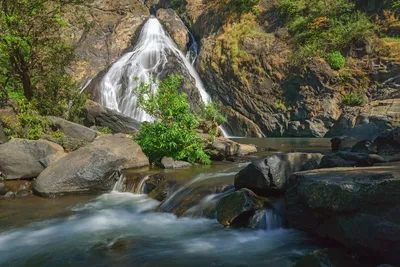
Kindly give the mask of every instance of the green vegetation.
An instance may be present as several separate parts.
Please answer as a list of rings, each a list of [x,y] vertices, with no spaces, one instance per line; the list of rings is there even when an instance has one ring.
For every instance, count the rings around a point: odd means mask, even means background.
[[[303,62],[315,56],[319,56],[323,57],[332,51],[348,51],[355,42],[367,39],[374,35],[373,31],[375,27],[366,14],[357,10],[354,2],[347,0],[279,0],[279,11],[282,18],[291,33],[293,37],[293,43],[296,49],[295,58],[295,62]]]
[[[170,0],[168,4],[168,7],[174,9],[178,14],[182,14],[185,10],[185,5],[184,0]]]
[[[257,10],[253,7],[259,3],[259,0],[230,0],[228,4],[229,8],[238,14],[240,15],[246,13],[253,12],[257,12]],[[259,13],[259,8],[258,11]]]
[[[96,129],[100,132],[104,134],[111,134],[114,132],[107,126],[103,126],[105,127],[97,127]]]
[[[23,110],[27,107],[34,109],[31,113],[37,112],[41,115],[50,115],[59,116],[71,120],[78,120],[82,107],[86,100],[86,96],[77,92],[77,85],[66,71],[66,67],[74,60],[73,48],[62,41],[62,30],[67,24],[61,16],[63,6],[68,4],[81,2],[77,0],[52,1],[48,0],[0,0],[0,29],[1,33],[0,38],[0,86],[3,94],[22,103],[26,100],[30,103],[19,108]]]
[[[18,101],[18,115],[15,117],[3,117],[1,118],[3,125],[5,134],[12,138],[21,138],[35,140],[41,138],[42,134],[46,132],[49,128],[50,124],[45,118],[41,117],[39,113],[33,108],[31,103],[30,103],[25,100]]]
[[[350,93],[344,96],[343,95],[342,102],[343,104],[349,106],[361,106],[365,105],[365,101],[364,96],[360,94]]]
[[[141,146],[143,150],[152,162],[159,163],[164,156],[171,157],[178,160],[186,160],[192,163],[197,162],[204,164],[209,164],[210,160],[205,151],[205,143],[196,131],[202,118],[192,113],[185,94],[177,92],[181,84],[183,77],[171,75],[159,83],[158,91],[154,94],[150,93],[152,84],[143,84],[135,89],[140,107],[155,119],[153,122],[149,122],[143,123],[135,139]],[[208,118],[218,122],[222,121],[221,116],[214,108],[214,106],[206,106],[202,111]]]
[[[254,64],[258,60],[258,56],[253,54],[248,53],[241,48],[241,41],[247,38],[256,40],[264,49],[268,49],[272,36],[260,30],[258,22],[253,14],[246,14],[241,17],[240,23],[229,24],[224,27],[224,32],[217,40],[216,51],[218,58],[220,58],[222,64],[226,63],[232,66],[234,73],[240,78],[243,83],[247,83],[247,73],[262,73],[263,71],[261,67]]]
[[[333,69],[338,70],[344,67],[344,66],[346,62],[346,58],[338,51],[332,51],[332,52],[328,54],[326,58],[327,60],[327,61]]]

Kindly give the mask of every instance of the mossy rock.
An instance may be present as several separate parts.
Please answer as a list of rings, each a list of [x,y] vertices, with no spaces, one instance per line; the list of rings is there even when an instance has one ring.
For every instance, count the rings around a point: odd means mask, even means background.
[[[250,219],[254,214],[258,210],[263,209],[265,205],[268,200],[259,197],[254,193],[250,190],[244,188],[228,195],[221,199],[217,205],[217,218],[219,223],[225,226],[246,227],[248,224]]]

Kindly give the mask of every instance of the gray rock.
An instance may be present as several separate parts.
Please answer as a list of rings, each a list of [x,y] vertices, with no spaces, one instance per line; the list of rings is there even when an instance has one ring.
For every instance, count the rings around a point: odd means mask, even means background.
[[[378,136],[375,139],[373,144],[377,146],[378,154],[385,155],[393,155],[400,154],[400,127],[395,128],[382,133]]]
[[[86,114],[85,118],[84,123],[87,127],[98,126],[103,127],[107,127],[114,133],[133,133],[137,132],[140,127],[140,123],[132,118],[126,116],[118,112],[104,107],[97,103],[92,101],[88,101],[84,109]]]
[[[3,128],[1,124],[1,120],[0,122],[0,144],[4,144],[5,143],[9,140],[7,136],[5,134]]]
[[[47,118],[51,123],[53,125],[53,129],[62,131],[65,135],[65,136],[89,142],[91,142],[97,137],[98,133],[95,131],[82,125],[71,122],[58,117],[48,116]]]
[[[158,174],[154,174],[149,176],[149,177],[145,182],[144,188],[144,192],[145,194],[149,194],[155,189],[163,182],[167,179],[166,178],[165,174],[160,173]]]
[[[164,157],[161,162],[162,167],[165,169],[170,169],[185,168],[190,167],[193,165],[189,163],[188,162],[175,160],[173,158],[169,157]]]
[[[324,122],[318,119],[313,119],[311,120],[305,120],[304,122],[300,121],[292,121],[288,123],[288,128],[286,132],[285,131],[285,136],[292,137],[305,137],[303,136],[312,137],[324,137],[328,130],[325,126]]]
[[[6,184],[4,183],[0,183],[0,195],[6,195],[7,191],[8,193],[8,188]]]
[[[243,188],[247,188],[252,190],[258,194],[266,194],[280,192],[285,192],[287,184],[287,179],[295,172],[301,171],[305,163],[312,159],[318,163],[324,155],[317,153],[314,154],[310,153],[288,153],[286,154],[277,154],[262,160],[258,160],[250,164],[239,172],[235,177],[235,187],[238,189]]]
[[[378,163],[384,163],[387,161],[382,157],[375,154],[368,154],[358,153],[346,152],[342,151],[342,152],[335,153],[324,156],[321,161],[319,167],[322,168],[348,167],[362,167],[371,166]]]
[[[352,254],[342,249],[334,248],[330,248],[328,249],[322,249],[316,250],[308,255],[303,257],[299,261],[295,263],[294,267],[353,267],[366,267],[362,264],[359,264]]]
[[[262,209],[265,201],[256,195],[251,191],[247,189],[239,189],[241,190],[232,193],[224,197],[218,202],[217,207],[217,218],[219,223],[225,226],[232,226],[239,227],[248,226],[250,218],[253,216],[256,211]]]
[[[54,162],[66,155],[62,147],[57,144],[44,140],[33,141],[21,139],[13,139],[6,143],[1,145],[0,146],[0,168],[2,173],[6,176],[6,180],[23,179],[35,178],[47,167]]]
[[[330,140],[331,144],[331,148],[333,152],[342,151],[350,151],[353,146],[359,142],[354,137],[344,136],[339,136],[335,137]]]
[[[210,156],[212,160],[216,160],[219,161],[224,160],[232,156],[243,156],[258,152],[257,151],[257,148],[253,145],[240,144],[233,141],[227,138],[221,137],[214,138],[214,142],[209,142],[206,151]],[[202,138],[209,141],[209,135],[203,133]]]
[[[69,154],[45,170],[34,182],[32,186],[34,193],[42,196],[49,197],[56,195],[72,194],[95,193],[111,190],[117,178],[115,174],[124,169],[141,167],[149,165],[149,161],[142,151],[140,146],[122,134],[106,135],[97,137],[94,142]]]
[[[180,50],[184,52],[186,51],[187,45],[189,42],[189,35],[188,31],[186,27],[180,18],[175,12],[173,9],[161,9],[157,10],[157,17],[162,23],[171,37],[172,37],[175,42]]]
[[[8,192],[4,195],[4,199],[9,199],[17,197],[16,196],[14,192],[10,191]]]
[[[400,193],[400,163],[366,168],[349,168],[319,169],[308,172],[296,173],[291,176],[286,194],[287,212],[287,217],[292,226],[297,229],[306,231],[324,238],[334,240],[351,249],[373,256],[379,256],[389,263],[395,262],[400,260],[397,256],[400,252],[400,216],[398,216]]]
[[[354,145],[351,149],[351,152],[359,153],[372,154],[377,154],[377,147],[372,141],[368,140],[363,140]]]

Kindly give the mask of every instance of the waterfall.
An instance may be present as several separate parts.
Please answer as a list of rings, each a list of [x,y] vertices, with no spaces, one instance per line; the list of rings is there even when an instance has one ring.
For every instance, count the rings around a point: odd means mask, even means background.
[[[272,230],[282,228],[282,219],[280,215],[273,209],[267,209],[265,213],[266,225],[266,229],[268,230]]]
[[[193,54],[197,49],[197,43],[190,49],[187,57],[178,49],[174,42],[166,33],[157,18],[151,17],[145,24],[140,34],[138,42],[133,51],[126,54],[115,63],[112,66],[101,82],[100,86],[101,96],[101,103],[108,108],[118,111],[141,122],[146,121],[150,121],[153,119],[142,110],[137,107],[137,99],[133,91],[141,82],[149,83],[156,80],[151,89],[153,93],[157,91],[157,81],[164,68],[171,56],[176,60],[176,63],[187,69],[190,74],[194,79],[198,90],[202,98],[203,102],[208,103],[210,99],[198,74],[190,61],[196,60]]]

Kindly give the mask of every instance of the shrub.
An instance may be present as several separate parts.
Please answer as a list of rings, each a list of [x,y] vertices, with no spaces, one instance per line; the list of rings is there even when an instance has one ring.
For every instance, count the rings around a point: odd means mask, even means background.
[[[259,0],[230,0],[229,7],[235,12],[239,14],[249,13],[249,12],[254,10],[253,7],[258,4]]]
[[[332,51],[327,55],[326,59],[329,64],[333,69],[338,70],[344,67],[344,66],[346,62],[346,58],[338,51]]]
[[[105,134],[111,134],[114,132],[107,126],[103,126],[105,127],[97,127],[97,130],[102,133]]]
[[[293,43],[296,51],[294,55],[295,64],[302,63],[315,56],[322,56],[333,51],[339,51],[348,50],[354,42],[363,39],[367,39],[373,36],[373,31],[375,27],[369,20],[366,14],[358,11],[352,1],[348,0],[315,0],[311,1],[301,0],[279,0],[279,4],[278,9],[282,19],[293,36]]]
[[[45,132],[49,130],[49,122],[45,118],[41,117],[39,113],[31,106],[33,105],[24,99],[17,102],[18,104],[18,114],[15,118],[7,117],[3,117],[2,120],[5,132],[6,135],[12,138],[22,138],[26,139],[35,140],[40,139]]]
[[[142,147],[145,154],[149,157],[150,161],[159,164],[162,158],[166,156],[179,160],[186,160],[192,163],[197,162],[204,164],[210,164],[209,156],[205,152],[205,143],[197,132],[201,118],[191,112],[190,106],[184,93],[179,93],[178,90],[181,85],[182,80],[181,76],[170,75],[164,80],[159,82],[157,93],[151,93],[152,84],[142,84],[134,90],[137,95],[139,106],[147,113],[154,118],[154,122],[147,122],[143,123],[139,131],[134,138]],[[214,112],[213,108],[205,108],[205,114],[220,121],[220,116]]]
[[[348,95],[343,96],[342,101],[343,104],[349,106],[361,106],[365,105],[365,100],[363,95],[356,94],[352,93],[346,94]]]

